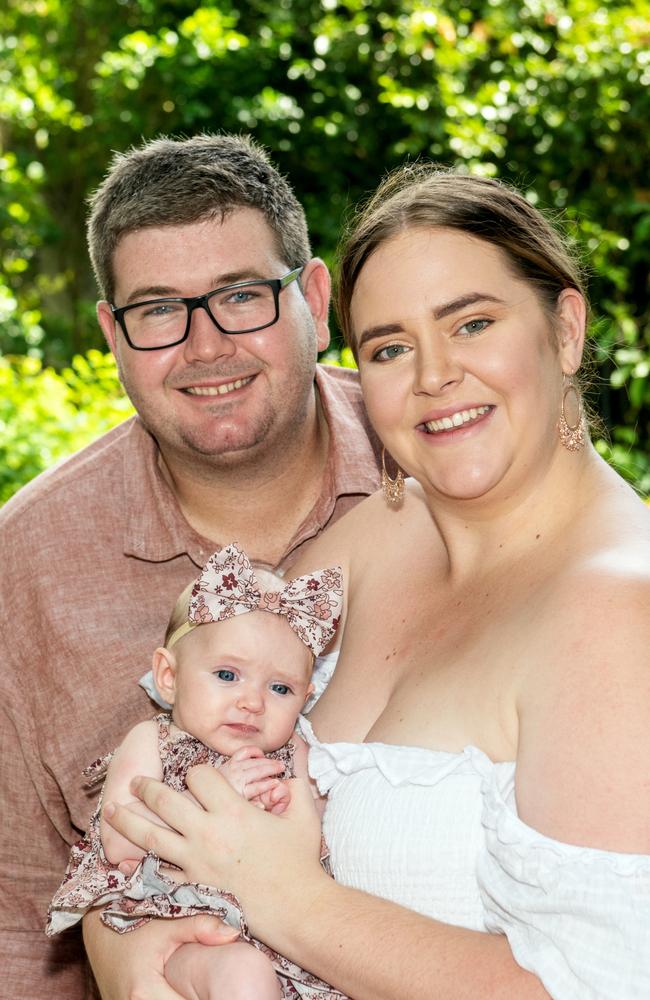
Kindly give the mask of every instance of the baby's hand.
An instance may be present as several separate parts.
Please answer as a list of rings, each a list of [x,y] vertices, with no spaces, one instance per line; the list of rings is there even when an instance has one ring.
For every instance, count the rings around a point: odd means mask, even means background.
[[[256,796],[250,800],[258,804],[267,811],[277,815],[283,813],[287,808],[290,802],[291,795],[289,783],[283,780],[275,779],[274,784],[264,792]]]
[[[270,792],[279,784],[277,775],[283,772],[284,764],[278,760],[270,760],[265,757],[263,751],[256,746],[241,747],[220,769],[220,773],[224,776],[233,789],[249,800],[256,800],[260,796]]]

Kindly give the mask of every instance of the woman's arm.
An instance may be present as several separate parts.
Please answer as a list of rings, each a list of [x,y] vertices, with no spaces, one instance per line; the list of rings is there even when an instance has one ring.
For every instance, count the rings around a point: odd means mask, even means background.
[[[153,920],[133,932],[118,934],[101,923],[98,910],[92,910],[83,918],[83,936],[87,954],[103,1000],[182,1000],[167,983],[164,976],[165,964],[176,949],[185,943],[200,943],[206,945],[217,945],[230,943],[238,938],[238,932],[215,917],[204,914],[187,918],[168,920]]]
[[[421,916],[396,905],[336,884],[323,872],[318,861],[320,826],[307,782],[295,780],[290,808],[277,818],[248,804],[213,769],[203,766],[190,771],[188,779],[192,792],[206,811],[189,806],[178,794],[149,778],[137,779],[132,788],[172,829],[161,828],[119,806],[106,812],[119,831],[143,847],[162,854],[184,869],[187,878],[229,888],[241,900],[252,934],[357,1000],[430,1000],[433,989],[440,1000],[474,1000],[478,996],[491,1000],[541,1000],[548,996],[537,979],[516,965],[505,938],[448,926]]]

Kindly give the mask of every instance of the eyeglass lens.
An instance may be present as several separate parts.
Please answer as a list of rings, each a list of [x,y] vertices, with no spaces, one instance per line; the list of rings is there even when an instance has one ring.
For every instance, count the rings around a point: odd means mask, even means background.
[[[260,328],[275,322],[277,306],[273,288],[269,284],[253,283],[217,292],[206,299],[207,310],[225,333],[236,333]],[[184,337],[188,322],[188,305],[181,300],[167,299],[147,302],[129,309],[124,318],[130,339],[136,346],[145,348],[160,347],[177,342]]]

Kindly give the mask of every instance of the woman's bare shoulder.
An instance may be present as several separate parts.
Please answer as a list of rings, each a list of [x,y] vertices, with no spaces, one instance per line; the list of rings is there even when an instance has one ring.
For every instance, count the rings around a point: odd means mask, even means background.
[[[616,485],[610,494],[605,492],[586,505],[561,536],[556,538],[547,560],[548,576],[545,597],[538,607],[538,622],[545,628],[552,623],[556,646],[574,646],[573,658],[590,662],[596,649],[605,650],[614,640],[621,651],[650,625],[650,509],[624,483],[620,489]],[[579,645],[575,647],[575,639],[579,635]]]
[[[574,530],[577,541],[574,558],[566,563],[570,584],[581,582],[591,590],[594,599],[601,591],[615,597],[617,589],[623,586],[627,592],[638,587],[643,593],[650,579],[650,508],[625,484],[618,481],[610,491],[603,491],[586,510],[582,526],[578,525]]]
[[[537,603],[529,632],[529,658],[519,699],[520,737],[518,755],[517,799],[521,817],[533,827],[567,842],[623,851],[650,852],[650,812],[647,803],[647,757],[650,752],[650,730],[647,723],[650,707],[650,513],[641,502],[622,501],[585,512],[585,531],[576,530],[577,539],[557,549],[557,570],[548,578],[551,584],[543,600]]]
[[[366,498],[332,525],[328,527],[302,552],[298,561],[290,568],[289,575],[294,576],[337,561],[347,572],[352,565],[365,564],[368,559],[381,560],[381,552],[399,545],[399,540],[424,528],[433,528],[422,490],[418,483],[409,479],[406,483],[404,501],[398,505],[389,505],[381,491]]]

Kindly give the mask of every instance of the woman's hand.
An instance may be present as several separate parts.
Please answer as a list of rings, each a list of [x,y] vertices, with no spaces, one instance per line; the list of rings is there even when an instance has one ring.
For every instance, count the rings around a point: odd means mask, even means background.
[[[182,945],[196,943],[211,946],[230,943],[239,937],[238,932],[215,917],[206,914],[168,921],[152,920],[133,933],[118,934],[101,924],[99,910],[92,910],[83,919],[84,944],[103,1000],[182,1000],[166,981],[164,974],[165,965],[172,954]]]
[[[240,900],[252,932],[263,936],[269,921],[277,917],[278,907],[286,905],[288,892],[296,885],[304,892],[317,892],[322,879],[327,879],[319,863],[320,824],[308,783],[300,779],[291,780],[292,800],[288,809],[278,817],[260,810],[237,794],[218,771],[208,765],[201,765],[188,771],[188,787],[203,809],[163,784],[150,778],[135,778],[130,788],[170,829],[165,829],[119,805],[108,804],[103,816],[117,830],[145,850],[153,852],[181,868],[189,880],[210,885],[233,892]]]

